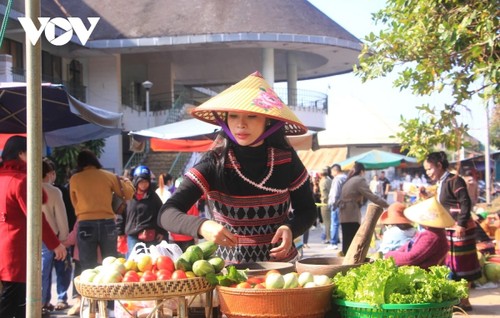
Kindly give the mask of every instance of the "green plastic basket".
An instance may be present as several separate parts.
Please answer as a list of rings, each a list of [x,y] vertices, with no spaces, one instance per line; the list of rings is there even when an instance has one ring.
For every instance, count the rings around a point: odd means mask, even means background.
[[[384,304],[378,307],[364,303],[360,303],[334,299],[333,303],[338,306],[338,311],[341,318],[382,318],[380,317],[389,318],[450,318],[453,314],[453,306],[459,303],[459,300],[439,303],[407,304]]]

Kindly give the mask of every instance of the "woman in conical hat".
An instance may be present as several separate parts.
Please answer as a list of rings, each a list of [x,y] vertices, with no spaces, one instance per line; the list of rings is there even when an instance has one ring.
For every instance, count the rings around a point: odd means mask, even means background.
[[[308,131],[297,117],[279,98],[258,72],[254,73],[193,110],[192,114],[195,118],[221,126],[222,130],[214,143],[214,148],[206,153],[199,163],[188,171],[178,189],[162,208],[159,222],[166,229],[173,232],[205,238],[219,245],[218,254],[229,263],[237,263],[261,261],[294,261],[298,255],[292,241],[310,228],[316,218],[316,209],[309,181],[308,173],[285,136],[302,134]],[[211,219],[190,216],[185,213],[205,193],[210,211]]]
[[[471,216],[472,203],[467,190],[467,185],[463,178],[448,171],[449,164],[445,151],[429,153],[423,165],[428,177],[433,181],[437,183],[437,195],[436,199],[448,210],[456,222],[447,232],[448,241],[450,252],[446,259],[445,264],[452,270],[452,278],[456,280],[466,279],[471,286],[473,281],[481,277],[481,268],[477,256],[475,232],[475,223]],[[466,311],[473,310],[467,297],[461,300],[460,307]]]
[[[380,217],[379,221],[383,226],[383,236],[378,251],[384,254],[390,251],[396,250],[409,241],[416,235],[416,229],[411,221],[404,216],[405,204],[399,202],[395,202],[390,205],[386,211],[384,211]]]
[[[395,251],[390,251],[385,254],[385,258],[393,257],[397,265],[414,265],[426,269],[432,266],[442,264],[448,252],[445,228],[454,225],[454,220],[439,202],[433,197],[410,207],[404,210],[404,216],[411,221],[417,223],[421,226],[421,230],[417,233],[413,239]]]

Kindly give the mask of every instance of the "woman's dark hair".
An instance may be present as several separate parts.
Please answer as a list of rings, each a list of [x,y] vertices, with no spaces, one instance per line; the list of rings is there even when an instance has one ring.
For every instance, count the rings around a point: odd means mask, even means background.
[[[4,162],[10,160],[18,159],[20,154],[23,153],[27,152],[27,141],[26,137],[22,136],[14,135],[16,136],[12,136],[6,141],[2,154],[2,161]]]
[[[85,149],[78,154],[77,161],[77,165],[76,169],[78,173],[79,172],[82,171],[84,167],[91,166],[93,166],[97,168],[97,169],[101,169],[102,167],[101,163],[99,161],[96,156],[91,150]]]
[[[428,155],[426,159],[426,161],[435,165],[441,164],[442,168],[445,170],[447,170],[449,166],[449,164],[446,153],[444,151],[441,151],[437,152],[433,152]]]
[[[356,161],[352,169],[350,170],[346,180],[351,178],[360,174],[361,172],[366,170],[363,164]]]
[[[224,175],[225,159],[228,153],[229,149],[240,146],[238,144],[231,140],[223,130],[221,130],[215,140],[215,147],[209,151],[202,157],[201,161],[207,161],[215,170],[220,182],[222,182],[222,186],[225,187],[224,180],[225,180]],[[286,137],[285,130],[285,125],[278,130],[264,139],[264,143],[269,147],[273,147],[278,149],[293,150],[293,148]],[[277,121],[271,118],[269,126],[271,126]]]
[[[42,163],[42,177],[44,178],[50,172],[55,171],[56,168],[54,162],[48,158],[43,158]]]

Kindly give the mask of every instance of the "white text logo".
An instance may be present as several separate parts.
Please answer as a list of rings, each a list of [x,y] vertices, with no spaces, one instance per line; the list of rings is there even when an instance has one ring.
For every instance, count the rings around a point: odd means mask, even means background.
[[[82,44],[85,45],[100,19],[99,17],[93,17],[87,18],[90,24],[89,30],[87,29],[81,19],[73,17],[65,18],[56,17],[58,18],[39,17],[38,19],[40,23],[40,27],[38,30],[31,19],[24,17],[17,18],[18,19],[26,33],[32,45],[35,45],[38,41],[43,31],[47,40],[52,44],[56,46],[61,46],[70,42],[74,32]],[[64,32],[56,36],[56,26]]]

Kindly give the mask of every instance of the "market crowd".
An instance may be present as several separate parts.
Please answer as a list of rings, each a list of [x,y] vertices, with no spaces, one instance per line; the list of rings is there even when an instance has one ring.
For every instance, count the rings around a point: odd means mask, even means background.
[[[383,227],[379,251],[386,257],[393,257],[397,265],[417,265],[423,268],[443,264],[450,268],[453,279],[472,282],[482,275],[476,253],[476,236],[481,220],[472,218],[470,188],[461,176],[449,172],[449,164],[443,151],[429,154],[423,165],[428,180],[438,187],[433,197],[420,196],[416,201],[387,203],[391,185],[383,170],[368,182],[364,165],[356,162],[348,172],[336,163],[311,177],[285,136],[305,134],[307,129],[290,109],[279,98],[262,76],[256,72],[194,109],[191,113],[195,118],[220,126],[221,130],[210,150],[177,181],[167,173],[158,175],[157,185],[153,183],[153,174],[147,166],[140,165],[121,177],[105,170],[94,153],[86,149],[80,151],[68,183],[59,187],[54,186],[56,169],[53,161],[47,158],[43,160],[42,287],[42,313],[68,308],[68,291],[72,278],[79,275],[83,270],[96,267],[104,257],[130,254],[137,243],[158,244],[164,240],[177,243],[183,250],[201,238],[218,244],[217,254],[226,260],[227,264],[264,261],[294,262],[300,257],[294,240],[303,236],[304,248],[308,246],[308,231],[313,225],[322,226],[325,246],[346,253],[363,221],[361,209],[368,200],[386,210],[379,219]],[[0,318],[25,317],[26,291],[26,217],[27,213],[26,164],[26,137],[14,136],[6,142],[0,167],[0,279],[3,286],[0,299]],[[57,276],[57,304],[50,304],[51,276],[54,268]],[[77,315],[82,301],[73,285],[73,307],[69,308],[68,314]],[[118,215],[113,208],[113,195],[126,202],[126,209]],[[459,304],[465,310],[472,310],[467,298]],[[420,175],[413,182],[423,184]]]

